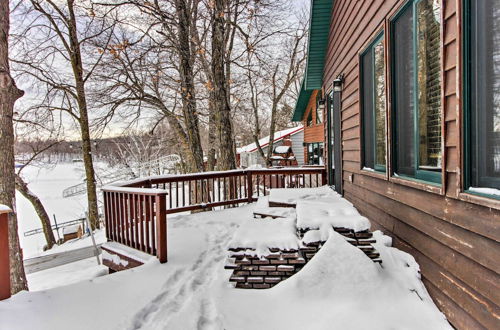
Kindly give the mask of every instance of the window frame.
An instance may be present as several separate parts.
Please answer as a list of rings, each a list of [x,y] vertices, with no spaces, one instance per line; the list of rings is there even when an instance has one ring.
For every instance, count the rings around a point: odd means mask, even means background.
[[[463,136],[463,191],[468,194],[489,198],[496,200],[500,200],[500,196],[469,190],[472,186],[472,175],[473,161],[472,154],[473,150],[472,139],[472,125],[473,107],[471,94],[472,92],[472,76],[471,72],[473,68],[472,57],[472,42],[473,38],[472,33],[472,2],[477,0],[463,0],[463,13],[462,17],[463,33],[463,47],[462,51],[463,61],[463,82],[462,86],[463,98],[463,126],[462,130]],[[490,178],[496,180],[500,180],[497,178]],[[492,188],[486,186],[483,188]]]
[[[417,66],[418,62],[417,53],[418,42],[417,29],[418,25],[417,14],[417,7],[420,2],[425,0],[407,0],[389,20],[389,45],[388,50],[391,54],[389,66],[390,68],[390,82],[391,118],[391,140],[396,142],[398,133],[397,122],[398,118],[395,97],[395,93],[397,86],[397,82],[395,78],[395,67],[394,54],[396,54],[396,41],[394,33],[395,22],[410,8],[412,9],[412,33],[413,53],[411,59],[413,63],[413,95],[412,97],[414,106],[413,123],[413,132],[414,160],[413,162],[414,176],[397,173],[398,165],[396,156],[398,152],[395,142],[391,144],[391,177],[396,177],[431,185],[441,187],[443,182],[445,167],[443,161],[439,172],[427,170],[419,169],[420,155],[419,138],[420,140],[419,119],[420,110],[418,106],[418,71]],[[444,138],[442,129],[444,117],[444,109],[442,101],[441,103],[440,122],[441,130],[441,157],[444,158],[445,151],[443,145]],[[443,58],[442,49],[440,51],[440,66],[441,70],[440,75],[440,89],[442,94],[444,84],[442,69]],[[443,1],[440,1],[440,16],[442,20]],[[440,32],[440,48],[443,47],[442,33]],[[440,29],[442,32],[443,26],[443,22],[441,21]]]
[[[360,86],[361,118],[364,118],[364,106],[365,102],[363,95],[363,84],[362,82],[364,74],[363,61],[362,62],[363,57],[369,53],[371,53],[372,67],[372,90],[373,92],[371,101],[372,105],[372,147],[373,157],[374,161],[373,168],[369,168],[379,173],[386,173],[388,168],[387,137],[388,136],[387,121],[388,99],[386,91],[385,98],[385,102],[384,137],[385,135],[384,144],[386,165],[377,164],[377,163],[376,116],[375,84],[375,72],[374,68],[375,64],[375,56],[374,47],[381,41],[384,48],[384,88],[387,92],[387,77],[386,73],[387,69],[386,56],[387,49],[385,41],[385,30],[383,29],[377,33],[373,39],[364,49],[359,56]],[[361,157],[362,159],[362,169],[368,168],[365,163],[365,147],[364,143],[366,134],[365,123],[363,119],[361,125],[362,126],[361,133],[362,137],[361,141],[362,147]]]
[[[323,166],[324,164],[324,142],[309,142],[311,143],[306,143],[307,157],[307,165],[321,165],[320,162],[320,158],[323,158]],[[316,147],[318,151],[317,157],[318,155],[318,164],[310,163],[310,159],[315,159],[314,157],[310,157],[315,155],[314,151]],[[321,144],[323,144],[323,153],[319,153]],[[309,148],[312,148],[312,150],[310,153]]]

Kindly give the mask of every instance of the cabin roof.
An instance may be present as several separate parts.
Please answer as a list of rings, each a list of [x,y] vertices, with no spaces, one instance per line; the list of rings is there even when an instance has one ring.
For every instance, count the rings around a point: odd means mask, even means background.
[[[318,89],[322,88],[325,59],[328,43],[328,38],[330,27],[331,13],[334,1],[330,0],[311,0],[311,6],[309,32],[308,46],[306,67],[299,95],[293,114],[292,121],[301,121],[306,109],[312,91]]]
[[[274,138],[273,143],[281,140],[287,136],[296,134],[302,131],[303,131],[304,127],[302,126],[298,126],[300,127],[295,127],[276,132],[274,134]],[[245,152],[254,152],[258,149],[256,143],[252,143],[236,149],[238,154]],[[263,149],[265,147],[269,145],[269,136],[266,136],[266,137],[259,139],[259,143]]]

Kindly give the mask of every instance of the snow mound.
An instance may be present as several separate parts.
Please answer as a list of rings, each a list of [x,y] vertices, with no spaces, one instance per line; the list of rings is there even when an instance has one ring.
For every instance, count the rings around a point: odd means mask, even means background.
[[[277,289],[287,291],[289,290],[298,291],[302,297],[309,297],[324,298],[335,295],[340,295],[348,292],[352,294],[357,292],[361,293],[376,288],[379,284],[381,280],[380,275],[380,268],[374,263],[359,249],[347,242],[343,236],[330,229],[328,240],[314,257],[305,266],[301,271],[289,279],[277,285]]]
[[[277,203],[296,204],[300,200],[320,200],[326,198],[331,200],[332,197],[339,199],[341,199],[341,196],[334,192],[329,186],[323,186],[318,188],[311,188],[289,189],[288,188],[272,189],[269,196],[269,201]]]
[[[355,231],[362,231],[370,228],[370,221],[365,217],[361,216],[357,210],[351,205],[338,202],[334,199],[329,203],[310,201],[298,201],[296,206],[297,222],[297,227],[300,229],[318,229],[325,226],[330,227],[340,227],[352,229]]]
[[[233,249],[240,248],[255,249],[254,254],[260,257],[269,254],[269,248],[277,248],[285,250],[295,249],[299,249],[299,240],[296,234],[295,219],[281,218],[279,219],[259,220],[251,219],[242,224],[238,229],[230,242],[229,241],[228,247]]]
[[[302,241],[304,244],[308,244],[318,242],[325,242],[328,238],[330,234],[328,230],[319,230],[315,229],[317,230],[310,230],[305,233],[303,238]]]

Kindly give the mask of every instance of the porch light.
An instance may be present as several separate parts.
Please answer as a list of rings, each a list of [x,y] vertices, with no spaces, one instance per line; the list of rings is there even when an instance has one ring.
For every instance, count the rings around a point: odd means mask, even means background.
[[[342,90],[342,86],[344,82],[344,76],[345,75],[341,74],[333,81],[333,91],[336,92],[341,92]]]

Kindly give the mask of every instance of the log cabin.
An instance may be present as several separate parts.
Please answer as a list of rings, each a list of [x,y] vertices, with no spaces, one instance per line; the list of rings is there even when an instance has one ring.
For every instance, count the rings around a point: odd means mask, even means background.
[[[312,0],[307,61],[302,87],[292,120],[307,123],[311,105],[326,104],[323,116],[325,155],[329,184],[372,221],[372,230],[379,229],[393,238],[393,245],[413,255],[421,267],[422,280],[437,305],[454,327],[462,329],[498,329],[500,324],[500,36],[500,1],[478,0],[378,0],[368,1],[346,0]]]

